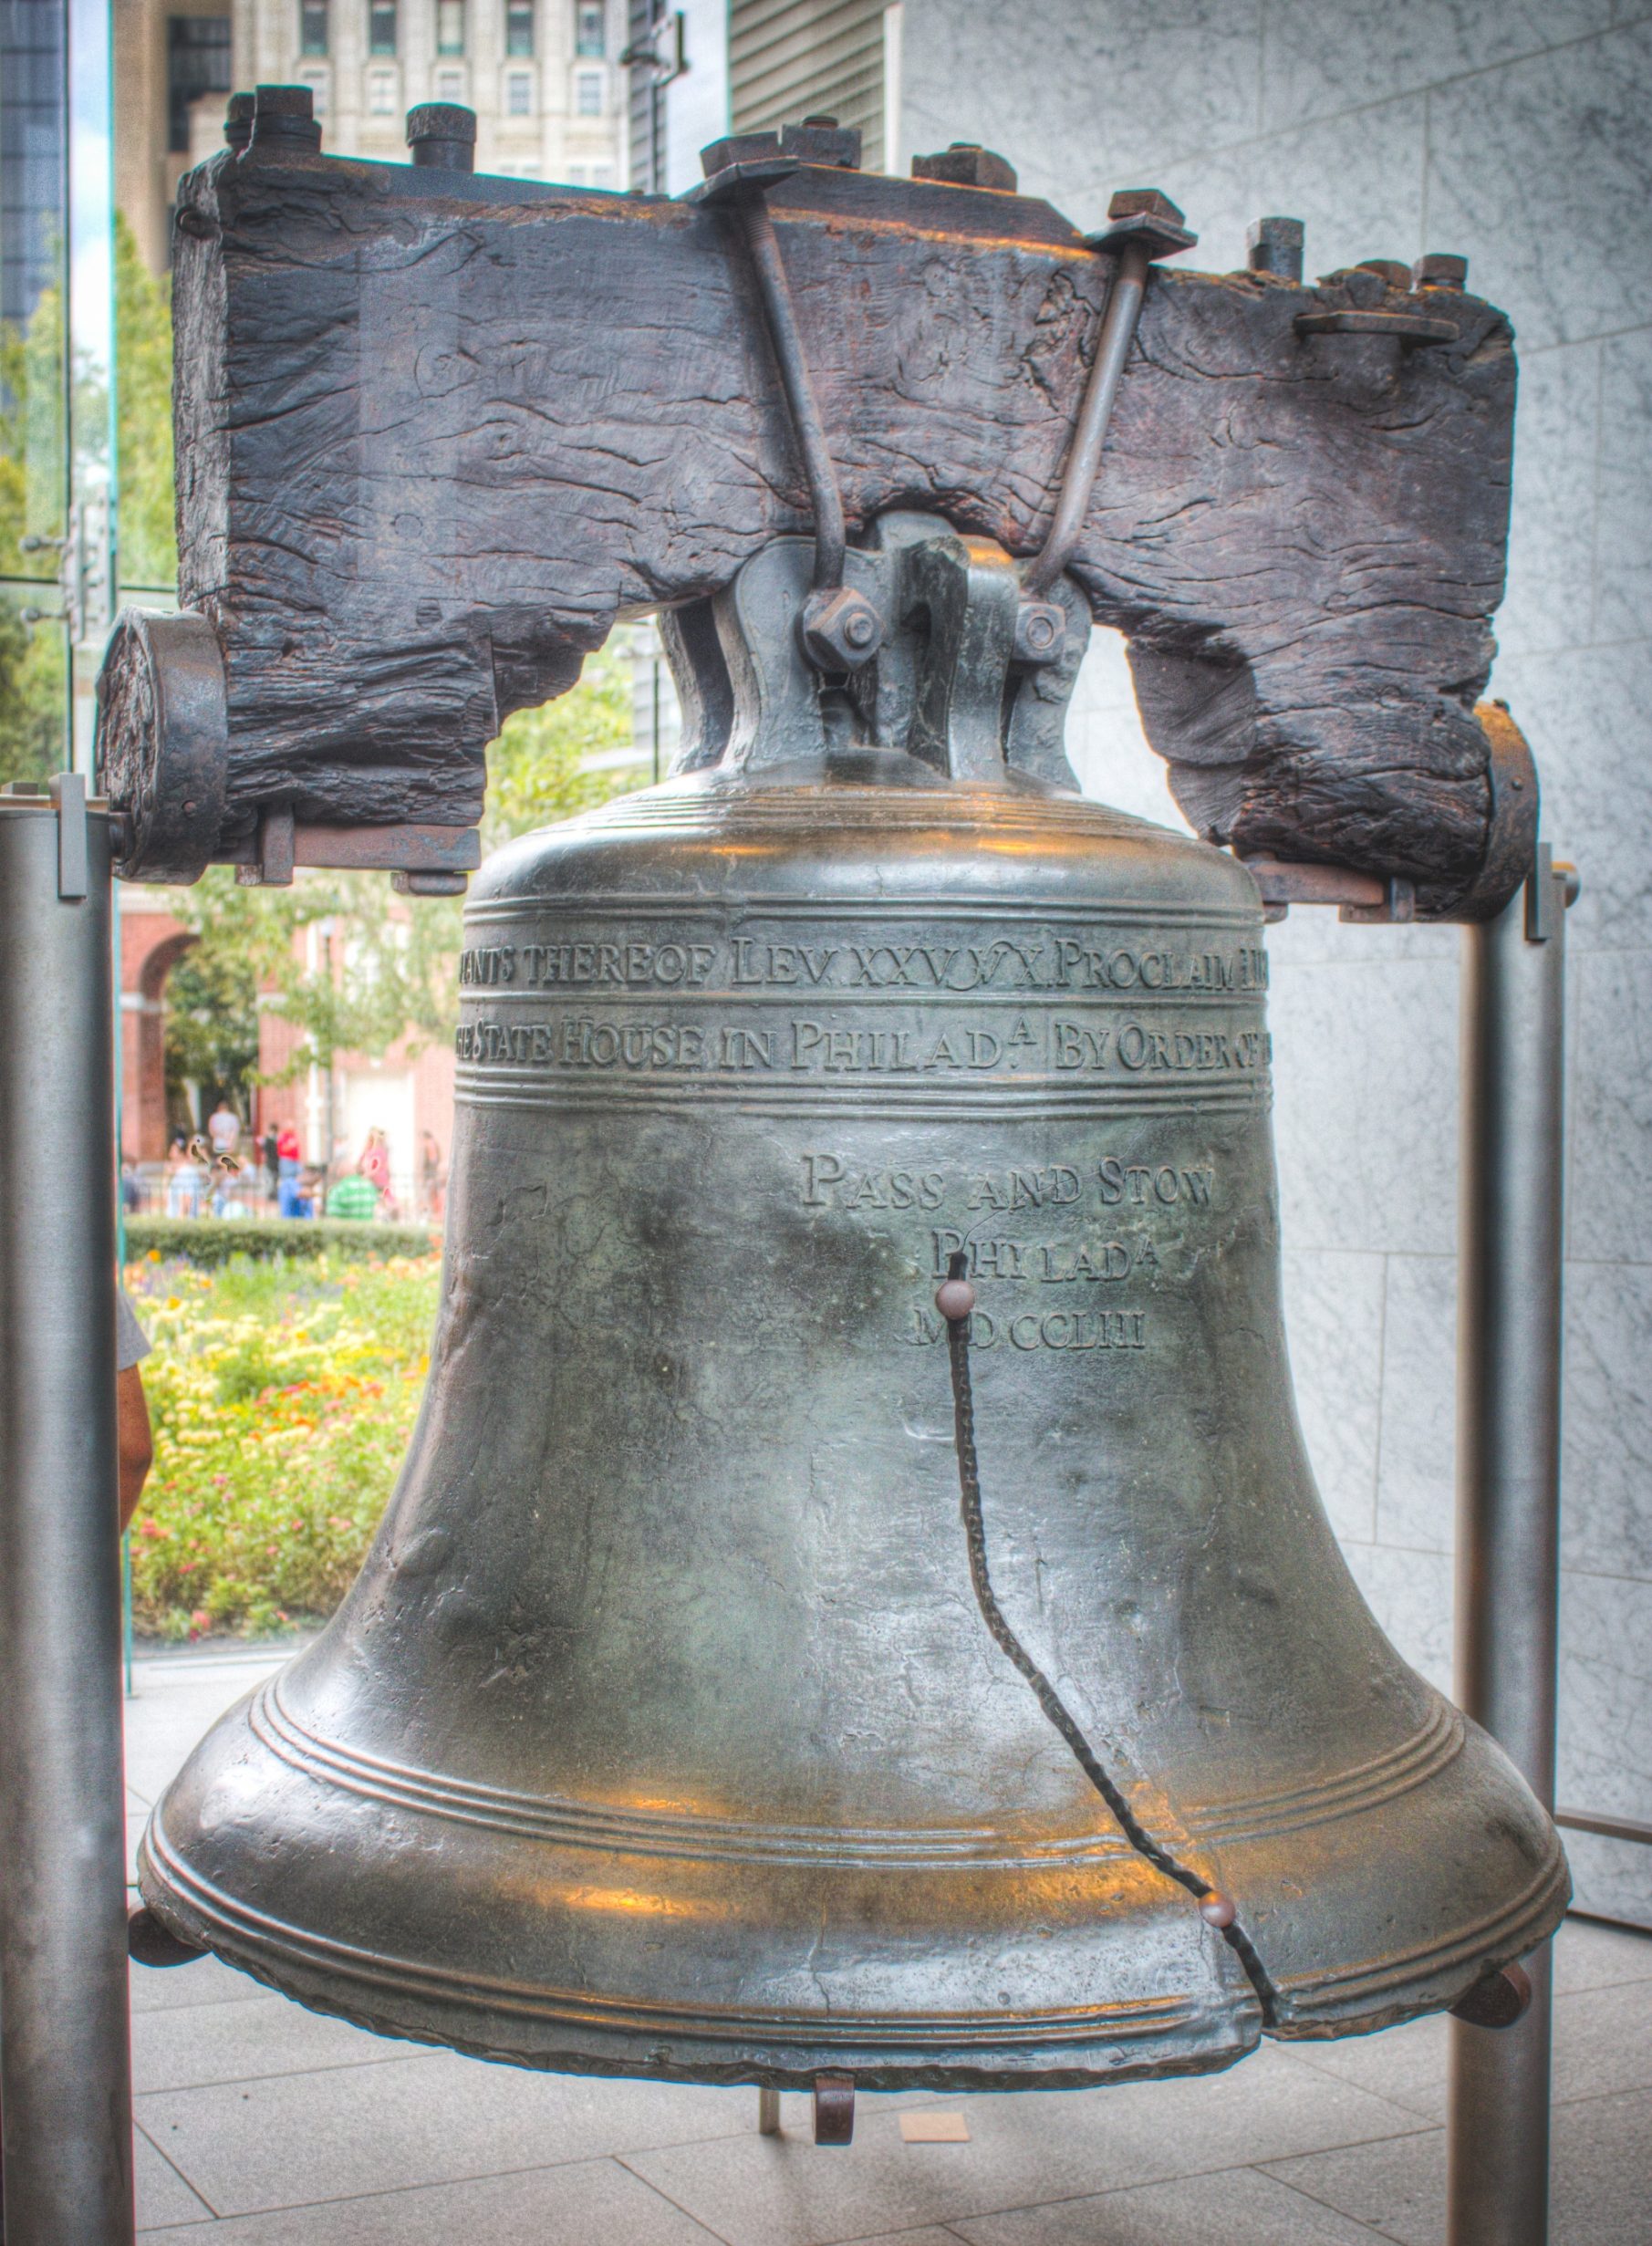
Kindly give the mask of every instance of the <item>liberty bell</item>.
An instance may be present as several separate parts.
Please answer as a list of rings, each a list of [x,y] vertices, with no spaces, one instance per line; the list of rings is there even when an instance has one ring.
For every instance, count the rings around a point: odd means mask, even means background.
[[[999,547],[923,514],[885,513],[823,584],[814,539],[777,538],[716,596],[664,619],[685,713],[685,745],[669,781],[500,850],[481,872],[467,912],[448,1243],[428,1394],[403,1472],[360,1579],[321,1638],[217,1725],[157,1808],[141,1852],[143,1894],[168,1928],[302,2001],[375,2029],[534,2067],[802,2087],[834,2074],[871,2088],[1068,2086],[1221,2067],[1271,2036],[1357,2034],[1449,2005],[1553,1930],[1568,1893],[1556,1833],[1500,1749],[1396,1656],[1354,1586],[1315,1492],[1292,1399],[1281,1308],[1262,904],[1235,858],[1081,798],[1061,738],[1090,611],[1070,576],[1038,586]]]

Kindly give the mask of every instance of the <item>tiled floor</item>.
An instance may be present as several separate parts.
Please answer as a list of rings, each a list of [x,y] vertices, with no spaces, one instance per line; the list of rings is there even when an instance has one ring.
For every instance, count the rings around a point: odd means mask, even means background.
[[[312,2014],[209,1960],[172,1972],[133,1970],[140,2222],[144,2240],[236,2246],[1439,2246],[1443,2240],[1445,2028],[1437,2021],[1339,2045],[1271,2046],[1217,2077],[1078,2093],[935,2099],[967,2117],[969,2143],[906,2144],[899,2135],[898,2100],[864,2097],[851,2149],[817,2151],[808,2140],[806,2100],[786,2097],[781,2139],[756,2134],[755,2094],[530,2074],[379,2039]],[[1652,1939],[1574,1921],[1561,1935],[1557,1958],[1554,2246],[1648,2246],[1652,2240]],[[128,1727],[133,1828],[202,1729],[274,1664],[265,1652],[163,1656],[140,1661]]]

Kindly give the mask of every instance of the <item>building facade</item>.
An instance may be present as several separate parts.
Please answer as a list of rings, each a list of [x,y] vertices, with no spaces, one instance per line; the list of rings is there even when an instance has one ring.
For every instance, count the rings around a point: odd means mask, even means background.
[[[117,203],[131,222],[151,270],[165,269],[177,178],[220,145],[225,94],[265,82],[311,85],[327,151],[383,161],[406,162],[405,118],[409,108],[431,100],[462,103],[477,112],[476,171],[614,191],[626,185],[625,0],[114,0],[117,91]]]

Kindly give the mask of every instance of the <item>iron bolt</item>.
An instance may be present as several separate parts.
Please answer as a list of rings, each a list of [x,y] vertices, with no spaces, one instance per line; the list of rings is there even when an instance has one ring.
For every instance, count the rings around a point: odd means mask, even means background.
[[[840,126],[836,118],[811,114],[797,124],[784,126],[780,135],[780,154],[805,164],[816,164],[846,169],[858,169],[861,161],[861,135],[857,129]]]
[[[978,144],[954,141],[946,151],[930,155],[914,157],[910,168],[912,179],[1014,192],[1019,183],[1016,171],[1003,157]]]
[[[321,144],[321,127],[313,119],[313,90],[308,85],[260,85],[255,88],[251,146],[258,150],[280,147],[318,151]]]
[[[778,159],[781,153],[780,135],[774,131],[763,131],[724,137],[706,145],[700,153],[704,175],[709,178],[736,163],[764,161]]]
[[[1065,615],[1055,601],[1023,600],[1017,614],[1013,645],[1013,660],[1037,664],[1051,662],[1059,655],[1065,634]]]
[[[823,671],[838,672],[858,669],[873,657],[883,638],[883,626],[877,611],[864,596],[847,587],[812,593],[805,604],[800,622],[803,649],[811,664]]]
[[[1412,271],[1410,266],[1399,261],[1381,257],[1360,261],[1354,270],[1377,275],[1390,289],[1408,291],[1412,285]]]
[[[1257,220],[1247,232],[1247,265],[1250,272],[1268,275],[1298,284],[1303,279],[1305,230],[1303,221],[1286,216],[1270,215]]]
[[[470,172],[473,168],[477,130],[475,112],[463,105],[434,102],[417,105],[406,113],[406,138],[414,165]]]
[[[232,92],[226,108],[223,136],[226,144],[238,153],[248,146],[252,136],[255,98],[251,92]]]
[[[1468,260],[1464,257],[1448,254],[1434,253],[1422,255],[1412,268],[1411,281],[1415,289],[1438,288],[1460,292],[1466,288]]]
[[[1533,1989],[1530,1977],[1519,1963],[1511,1963],[1482,1976],[1450,2009],[1451,2016],[1481,2028],[1496,2030],[1512,2027],[1524,2014],[1532,2002]]]

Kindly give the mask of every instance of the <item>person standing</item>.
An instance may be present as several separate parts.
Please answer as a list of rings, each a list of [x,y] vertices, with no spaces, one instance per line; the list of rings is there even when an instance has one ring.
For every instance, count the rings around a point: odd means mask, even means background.
[[[278,1214],[284,1218],[296,1218],[308,1213],[300,1189],[301,1154],[300,1142],[296,1127],[290,1121],[275,1125],[278,1201]]]
[[[266,1190],[269,1199],[274,1200],[277,1197],[279,1181],[278,1125],[273,1120],[268,1120],[259,1144],[259,1150],[266,1179]]]
[[[218,1158],[235,1155],[238,1149],[242,1132],[241,1120],[225,1096],[222,1096],[207,1124],[206,1134],[213,1156]]]

